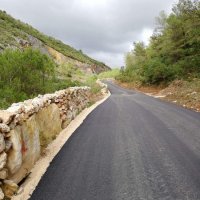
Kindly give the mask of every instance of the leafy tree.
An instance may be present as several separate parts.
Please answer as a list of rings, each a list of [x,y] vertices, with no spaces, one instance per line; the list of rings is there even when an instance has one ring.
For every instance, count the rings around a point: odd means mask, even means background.
[[[200,77],[200,2],[196,0],[197,1],[187,0],[181,0],[172,8],[172,13],[168,16],[163,12],[160,13],[159,17],[156,18],[157,26],[152,37],[149,45],[146,48],[142,42],[134,43],[134,49],[126,55],[126,68],[124,72],[118,77],[122,80],[127,81],[140,81],[147,84],[158,84],[162,82],[169,82],[177,78]]]
[[[2,101],[8,104],[15,101],[20,101],[26,98],[31,97],[40,93],[43,93],[49,90],[50,86],[53,82],[52,81],[54,77],[54,71],[55,65],[53,61],[45,55],[41,54],[39,51],[31,49],[25,49],[24,51],[7,49],[0,54],[0,89],[1,97],[0,97]]]

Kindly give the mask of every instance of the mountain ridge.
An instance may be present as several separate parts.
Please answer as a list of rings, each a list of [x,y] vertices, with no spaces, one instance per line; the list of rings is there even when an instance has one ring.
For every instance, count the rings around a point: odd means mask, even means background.
[[[78,68],[87,73],[99,73],[105,71],[110,70],[110,68],[102,62],[95,60],[91,58],[85,54],[80,50],[76,50],[76,49],[50,36],[45,35],[30,25],[14,18],[5,11],[0,10],[0,32],[3,34],[0,34],[0,51],[1,51],[7,48],[13,48],[22,49],[28,47],[32,47],[38,49],[42,52],[50,56],[57,62],[60,64],[58,60],[56,60],[55,53],[52,56],[52,51],[49,51],[50,48],[63,55],[64,61],[74,64]]]

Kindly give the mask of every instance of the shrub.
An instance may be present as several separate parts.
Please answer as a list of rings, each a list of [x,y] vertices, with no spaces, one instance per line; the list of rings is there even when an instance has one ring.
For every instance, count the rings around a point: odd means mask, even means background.
[[[199,20],[200,6],[200,2],[191,0],[180,0],[177,4],[173,6],[172,13],[168,16],[162,12],[157,19],[158,25],[156,28],[148,46],[146,46],[140,42],[134,43],[134,49],[126,55],[126,69],[121,74],[118,78],[124,81],[140,81],[147,84],[159,84],[164,82],[169,82],[177,78],[182,78],[187,79],[188,77],[192,78],[196,77],[200,77],[200,37],[199,39],[200,31]]]
[[[66,88],[70,86],[76,86],[81,84],[78,81],[74,82],[70,80],[60,79],[55,76],[55,63],[47,55],[41,54],[38,50],[34,50],[29,48],[23,51],[17,50],[13,50],[9,49],[1,53],[0,54],[0,107],[3,108],[7,107],[10,104],[14,102],[23,101],[24,99],[31,98],[39,94],[43,94],[49,92],[53,92],[53,91]]]

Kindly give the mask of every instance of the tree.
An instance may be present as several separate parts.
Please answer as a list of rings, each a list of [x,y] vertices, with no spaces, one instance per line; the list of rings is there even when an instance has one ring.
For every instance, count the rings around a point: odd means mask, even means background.
[[[126,67],[121,78],[127,81],[137,81],[139,80],[144,83],[151,84],[158,84],[162,82],[169,82],[177,78],[200,77],[200,2],[197,0],[194,1],[190,0],[181,0],[172,8],[172,13],[168,16],[163,12],[160,13],[159,17],[156,18],[157,26],[151,39],[150,43],[147,47],[141,42],[134,43],[134,49],[126,55]]]
[[[20,101],[26,98],[28,98],[38,94],[39,93],[44,93],[48,91],[52,84],[52,80],[54,76],[55,66],[54,62],[50,58],[43,54],[42,54],[37,50],[29,49],[25,49],[24,51],[8,49],[1,53],[0,54],[0,89],[1,97],[0,95],[1,100],[8,103],[16,101]]]

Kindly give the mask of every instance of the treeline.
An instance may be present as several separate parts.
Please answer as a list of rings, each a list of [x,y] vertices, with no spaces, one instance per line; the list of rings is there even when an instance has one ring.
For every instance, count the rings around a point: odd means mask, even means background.
[[[0,53],[0,108],[4,108],[8,106],[12,103],[22,101],[26,99],[31,98],[37,95],[55,91],[57,90],[66,88],[70,86],[74,86],[78,84],[77,82],[72,82],[68,79],[59,79],[56,75],[56,65],[53,60],[48,57],[47,55],[41,54],[39,50],[34,50],[30,48],[22,50],[15,50],[9,49],[4,51]]]
[[[175,79],[200,78],[200,0],[193,1],[191,0],[181,0],[172,8],[172,12],[168,17],[163,11],[156,20],[157,26],[148,46],[145,46],[143,42],[138,42],[134,43],[134,49],[126,55],[126,66],[124,70],[122,69],[118,79],[128,82],[137,81],[146,84],[154,84],[167,83]]]

